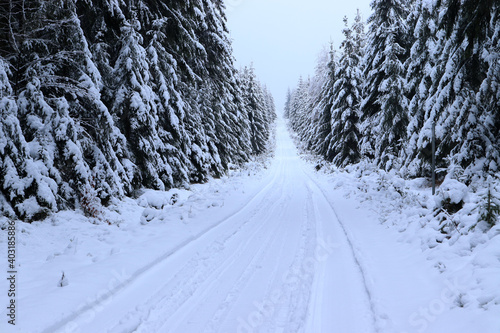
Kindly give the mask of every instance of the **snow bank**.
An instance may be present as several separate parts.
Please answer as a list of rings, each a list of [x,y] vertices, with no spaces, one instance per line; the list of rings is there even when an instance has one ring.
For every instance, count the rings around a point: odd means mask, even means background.
[[[443,183],[439,187],[437,194],[436,201],[440,206],[444,202],[448,202],[454,204],[459,204],[465,200],[467,195],[469,191],[468,187],[464,184],[454,179],[446,178]]]
[[[170,251],[223,218],[221,208],[227,205],[236,211],[245,201],[241,199],[259,191],[259,180],[264,177],[265,164],[254,161],[242,168],[231,170],[229,176],[210,180],[205,184],[191,185],[189,189],[173,189],[166,191],[145,190],[137,199],[127,198],[121,201],[115,200],[104,212],[105,218],[101,221],[85,217],[82,211],[61,211],[44,220],[29,224],[17,221],[17,249],[18,293],[17,300],[19,316],[14,332],[53,332],[60,328],[65,332],[76,332],[75,327],[71,327],[71,318],[98,304],[118,291],[143,270]],[[6,249],[8,219],[0,216],[0,248]],[[4,319],[0,323],[0,332],[12,332],[11,328]],[[0,261],[7,262],[7,252],[2,250],[0,254]],[[0,281],[0,290],[7,291],[6,280]],[[0,313],[5,317],[5,309]]]
[[[333,188],[344,193],[345,198],[355,198],[362,210],[375,212],[379,224],[398,231],[402,242],[410,244],[421,251],[440,275],[447,281],[457,281],[452,301],[430,300],[428,304],[442,307],[434,314],[427,315],[433,320],[424,320],[414,327],[416,332],[467,332],[471,331],[492,333],[500,330],[500,290],[499,286],[500,268],[500,220],[492,227],[483,222],[478,223],[480,207],[485,204],[485,197],[488,187],[500,188],[500,181],[476,177],[476,181],[468,186],[452,178],[447,178],[437,189],[436,195],[432,196],[430,180],[421,178],[409,180],[403,179],[394,172],[387,173],[370,163],[363,162],[343,169],[339,169],[304,151],[303,157],[329,178]]]

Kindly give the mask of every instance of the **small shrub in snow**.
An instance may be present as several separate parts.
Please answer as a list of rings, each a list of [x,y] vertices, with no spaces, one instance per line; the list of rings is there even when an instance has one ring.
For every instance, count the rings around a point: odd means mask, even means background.
[[[175,205],[177,202],[179,197],[178,193],[174,193],[171,198],[170,200],[170,204],[173,205]]]
[[[381,173],[377,181],[377,191],[387,190],[388,188],[388,179],[386,178],[386,174],[381,171]]]
[[[495,187],[489,186],[488,190],[486,194],[482,199],[483,203],[479,208],[479,222],[483,221],[487,223],[490,228],[494,226],[498,221],[500,214],[500,199],[499,194]]]
[[[58,281],[58,286],[60,287],[64,287],[68,285],[69,283],[67,278],[64,273],[65,272],[62,272],[62,276],[59,282]]]
[[[93,186],[87,184],[82,191],[82,194],[80,202],[82,208],[84,212],[85,216],[93,218],[100,218],[102,215],[102,208],[100,200],[97,195],[97,193]]]
[[[104,222],[111,225],[111,222],[105,218],[104,209],[102,205],[93,181],[92,184],[87,184],[83,189],[81,195],[80,204],[85,215],[85,216],[89,217],[91,221],[95,224],[99,223]]]

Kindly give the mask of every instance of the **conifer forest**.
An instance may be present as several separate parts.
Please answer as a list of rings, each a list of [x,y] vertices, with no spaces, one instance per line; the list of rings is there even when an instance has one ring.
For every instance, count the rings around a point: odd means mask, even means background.
[[[500,165],[500,37],[499,2],[491,0],[417,0],[413,1],[393,0],[376,0],[371,3],[373,12],[365,24],[358,11],[352,23],[345,18],[344,39],[339,50],[333,49],[318,62],[316,76],[300,80],[295,89],[289,91],[284,113],[306,148],[340,167],[358,163],[362,159],[373,161],[383,170],[395,170],[407,177],[430,177],[432,128],[435,124],[437,174],[442,180],[448,173],[468,184],[475,177],[498,174]]]
[[[8,0],[0,8],[0,161],[0,206],[2,214],[28,221],[42,219],[52,212],[79,206],[90,216],[115,197],[133,196],[136,189],[145,188],[163,190],[206,181],[209,176],[218,177],[231,167],[240,165],[265,150],[275,112],[272,96],[254,75],[252,67],[239,71],[235,68],[221,1],[203,0],[196,1],[42,0]]]
[[[0,0],[0,263],[0,332],[44,333],[234,333],[499,333],[500,323],[500,0]]]

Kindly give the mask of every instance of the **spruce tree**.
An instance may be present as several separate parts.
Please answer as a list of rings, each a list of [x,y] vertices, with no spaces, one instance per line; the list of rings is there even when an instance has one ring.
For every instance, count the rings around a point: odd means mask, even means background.
[[[121,46],[118,58],[114,66],[115,88],[111,111],[128,141],[129,148],[134,156],[134,162],[137,168],[134,183],[135,188],[142,186],[163,190],[173,185],[172,170],[166,166],[159,152],[161,143],[158,134],[158,112],[157,108],[158,97],[151,88],[150,75],[150,70],[146,51],[142,45],[144,41],[139,33],[141,27],[139,21],[133,18],[130,22],[124,22],[121,32]]]
[[[334,56],[333,46],[331,45],[330,49],[324,47],[318,56],[316,65],[315,74],[311,82],[308,93],[310,97],[309,113],[306,119],[307,123],[304,130],[303,137],[307,149],[317,153],[320,149],[319,147],[324,145],[324,138],[328,135],[330,118],[324,116],[323,93],[324,88],[330,81],[330,74],[329,67]],[[324,127],[319,124],[321,123],[325,125]],[[324,131],[328,128],[328,132]]]
[[[291,103],[292,93],[290,88],[288,88],[285,100],[285,102],[283,116],[286,120],[287,119],[290,117],[290,113]]]
[[[407,15],[407,7],[401,0],[374,0],[372,4],[373,14],[369,17],[370,29],[364,61],[366,81],[363,90],[364,99],[361,104],[364,123],[362,127],[363,135],[362,145],[365,151],[365,155],[374,156],[379,165],[386,169],[391,169],[400,153],[406,134],[406,127],[408,122],[407,103],[404,93],[405,81],[404,63],[407,57],[407,29],[404,21]]]
[[[39,163],[34,161],[31,155],[38,147],[25,141],[18,115],[18,106],[9,79],[10,74],[7,63],[0,59],[0,175],[0,211],[3,215],[13,218],[18,217],[28,221],[45,217],[49,213],[56,208],[56,193],[57,185],[54,180],[47,176],[47,168]]]
[[[343,49],[343,53],[340,59],[337,74],[338,79],[333,86],[333,99],[331,115],[331,120],[332,126],[329,145],[328,149],[327,158],[339,167],[344,167],[347,165],[357,163],[360,159],[358,120],[359,106],[361,99],[361,87],[363,80],[362,72],[359,66],[361,58],[360,50],[356,46],[356,42],[352,29],[348,27],[347,17],[344,18],[345,27],[343,31],[345,38],[341,45]]]
[[[291,104],[291,113],[290,122],[292,129],[300,135],[303,135],[302,128],[306,121],[307,116],[310,110],[309,111],[308,107],[310,103],[309,88],[309,80],[305,81],[302,77],[300,77],[296,91],[294,91]]]
[[[337,79],[337,63],[336,54],[333,48],[333,44],[330,44],[329,60],[326,69],[326,80],[322,87],[319,97],[319,106],[318,104],[319,115],[316,124],[315,135],[316,137],[315,152],[323,157],[328,158],[328,149],[330,140],[327,141],[327,137],[329,137],[332,132],[331,113],[334,100],[334,85]]]
[[[458,170],[468,178],[473,177],[476,161],[481,163],[481,158],[484,157],[492,139],[489,123],[480,121],[483,116],[482,107],[478,105],[476,96],[484,80],[487,76],[487,65],[481,56],[483,46],[487,40],[491,16],[494,11],[493,2],[463,1],[465,2],[447,1],[441,4],[442,13],[438,34],[444,36],[443,47],[436,65],[435,87],[430,98],[433,102],[430,118],[436,122],[438,147],[437,148],[437,158],[451,174]]]
[[[214,132],[217,137],[213,139],[217,148],[224,170],[231,163],[240,164],[248,159],[252,149],[249,140],[249,123],[246,117],[245,109],[237,81],[233,58],[231,52],[231,45],[228,34],[222,1],[213,1],[203,0],[206,26],[200,33],[200,41],[207,53],[207,75],[206,80],[211,94],[207,108],[212,111],[207,117],[212,117],[215,128]]]
[[[485,136],[489,142],[486,146],[485,157],[486,158],[483,169],[492,173],[500,171],[500,111],[500,80],[500,18],[499,20],[500,4],[493,7],[488,31],[488,35],[484,47],[482,54],[482,58],[487,67],[486,76],[481,85],[477,98],[481,113],[480,123],[484,124],[485,132]]]
[[[418,176],[430,176],[431,156],[431,141],[430,132],[428,126],[424,126],[429,116],[429,109],[427,101],[429,97],[429,92],[433,84],[432,71],[436,63],[436,52],[437,44],[436,31],[437,23],[436,8],[434,4],[426,1],[419,1],[414,4],[413,10],[416,21],[414,32],[414,41],[406,67],[406,78],[407,82],[406,93],[409,99],[409,122],[407,130],[407,145],[405,151],[405,174],[413,177]]]
[[[80,112],[86,109],[85,99],[92,94],[95,87],[88,78],[90,74],[85,61],[88,55],[76,15],[73,1],[54,1],[44,1],[39,7],[32,3],[33,8],[24,19],[31,29],[29,33],[22,32],[23,40],[15,63],[20,66],[16,68],[17,75],[28,79],[16,81],[18,100],[19,117],[24,136],[30,148],[30,156],[39,167],[33,174],[34,182],[30,188],[32,193],[37,193],[38,203],[44,207],[48,207],[46,202],[51,197],[44,183],[58,184],[49,186],[54,197],[58,198],[57,203],[59,207],[74,207],[89,186],[90,182],[106,184],[99,189],[103,197],[109,197],[116,188],[111,189],[116,183],[104,181],[95,178],[108,176],[109,169],[103,174],[92,174],[91,164],[94,160],[95,153],[92,144],[85,145],[87,131],[92,132],[92,118],[87,118]],[[93,153],[88,155],[83,152],[86,148]],[[49,210],[55,210],[56,206],[52,203]],[[19,31],[23,30],[20,24]]]
[[[256,78],[253,67],[245,67],[242,76],[242,89],[250,126],[250,140],[252,147],[252,153],[256,155],[263,153],[266,148],[266,144],[268,137],[267,127],[268,123],[266,115],[265,100],[265,96],[259,83]]]

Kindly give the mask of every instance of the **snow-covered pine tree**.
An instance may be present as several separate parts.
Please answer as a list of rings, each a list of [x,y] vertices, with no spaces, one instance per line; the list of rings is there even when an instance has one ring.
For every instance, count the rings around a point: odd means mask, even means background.
[[[290,94],[289,99],[286,103],[288,104],[287,109],[288,110],[286,118],[288,121],[288,125],[293,129],[293,125],[294,119],[296,115],[295,105],[296,99],[296,95],[298,87],[294,87],[296,88],[290,89]]]
[[[139,32],[141,28],[140,22],[134,17],[122,23],[120,41],[121,45],[114,68],[115,88],[111,111],[120,129],[127,139],[129,147],[134,157],[133,161],[137,167],[134,179],[134,188],[143,186],[156,189],[164,189],[173,186],[173,172],[159,152],[162,144],[158,135],[158,111],[157,107],[159,99],[152,89],[151,83],[149,63],[147,59],[147,53],[143,46],[143,39]],[[131,7],[131,12],[135,14],[135,9]]]
[[[338,78],[334,84],[333,89],[333,102],[331,108],[331,135],[328,136],[329,140],[327,158],[339,167],[344,167],[347,165],[356,163],[360,160],[359,139],[360,134],[358,129],[359,115],[359,106],[361,99],[361,88],[363,81],[363,74],[360,67],[360,63],[362,55],[357,47],[355,37],[352,29],[348,27],[347,17],[344,18],[345,27],[343,31],[345,38],[341,45],[343,53],[340,59],[336,75]],[[358,12],[357,20],[359,21],[360,17]]]
[[[21,92],[17,100],[18,108],[18,117],[28,149],[29,158],[25,160],[26,182],[24,196],[32,199],[29,205],[16,205],[18,217],[28,221],[45,217],[49,212],[57,208],[56,200],[58,187],[62,181],[60,173],[53,164],[58,161],[57,150],[54,136],[52,119],[59,122],[64,118],[67,122],[71,122],[65,109],[56,110],[47,103],[45,94],[42,90],[42,79],[50,74],[40,64],[31,66],[28,72],[30,77],[24,89],[19,86]],[[61,193],[66,200],[74,200],[75,196],[71,188],[65,192]],[[83,177],[78,177],[79,183],[84,179],[89,168],[83,167]],[[72,157],[79,162],[83,161],[80,156],[70,156],[72,152],[68,151],[66,156]],[[67,144],[73,146],[76,142],[66,136]],[[62,99],[61,104],[66,103]]]
[[[113,197],[120,197],[131,189],[131,169],[126,148],[125,139],[116,126],[108,110],[101,100],[101,76],[94,64],[89,50],[87,41],[81,28],[84,24],[79,20],[76,7],[74,1],[55,1],[53,5],[59,11],[63,11],[60,18],[65,24],[57,37],[59,44],[54,51],[61,57],[71,56],[72,60],[67,64],[62,63],[58,69],[60,76],[71,83],[67,85],[64,97],[59,98],[57,108],[63,116],[66,112],[68,117],[55,118],[53,128],[57,131],[55,137],[59,150],[59,154],[68,157],[81,155],[83,160],[79,162],[73,157],[69,162],[62,158],[58,158],[57,170],[67,170],[62,173],[63,181],[68,183],[76,192],[79,198],[88,201],[85,197],[91,188],[97,197],[94,201],[106,203]],[[90,169],[85,176],[81,175],[82,180],[78,186],[74,182],[78,177],[71,168],[83,170],[83,167],[75,167],[80,164]],[[66,143],[65,134],[76,146]],[[68,155],[69,150],[73,152]]]
[[[477,102],[476,97],[482,83],[487,75],[487,66],[481,56],[483,46],[487,40],[491,16],[494,11],[493,2],[483,1],[450,1],[442,2],[440,9],[440,24],[438,36],[443,36],[443,47],[436,65],[435,86],[429,99],[433,102],[430,116],[428,122],[435,121],[437,132],[437,160],[443,167],[447,167],[449,173],[457,173],[467,178],[473,177],[477,169],[488,169],[483,160],[491,140],[490,130],[485,126],[490,126],[488,122],[484,123],[480,120],[483,116],[480,106]]]
[[[277,119],[276,111],[273,97],[266,85],[262,85],[262,91],[264,98],[262,103],[264,108],[264,116],[266,127],[265,131],[266,139],[266,145],[272,135],[273,126],[272,125]]]
[[[313,152],[317,151],[319,146],[323,143],[324,139],[323,133],[318,133],[320,119],[322,120],[323,113],[322,96],[323,89],[329,80],[329,72],[328,67],[330,62],[331,54],[330,54],[332,50],[324,47],[318,55],[315,74],[309,85],[308,94],[310,96],[310,100],[308,108],[309,112],[306,118],[307,123],[305,124],[301,138],[305,144],[305,148]],[[327,121],[329,124],[329,117]]]
[[[500,171],[500,111],[500,73],[500,3],[493,6],[487,37],[481,56],[487,67],[486,77],[482,83],[476,99],[481,111],[481,117],[479,121],[486,128],[485,137],[489,142],[486,147],[484,169],[491,173],[495,173]]]
[[[352,27],[352,30],[354,34],[354,46],[355,52],[361,56],[359,63],[360,68],[363,69],[362,66],[363,65],[362,58],[363,60],[367,41],[367,36],[365,30],[365,23],[363,19],[362,15],[359,9],[357,10]]]
[[[388,169],[395,167],[396,159],[401,152],[402,142],[406,136],[406,127],[408,122],[407,107],[407,102],[404,94],[405,80],[404,64],[407,57],[407,30],[405,20],[408,11],[407,4],[400,0],[375,0],[371,3],[373,12],[369,19],[370,27],[364,62],[366,80],[363,90],[364,99],[361,104],[363,118],[362,133],[362,152],[369,157],[374,156],[379,166]]]
[[[315,83],[309,76],[306,82],[304,94],[305,98],[302,100],[300,108],[302,110],[300,113],[299,120],[296,125],[297,125],[297,133],[300,139],[304,144],[304,148],[310,150],[312,147],[311,137],[312,131],[315,126],[314,121],[315,113],[315,106],[318,100],[317,95],[318,92]]]
[[[122,51],[127,51],[127,45],[132,45],[139,56],[130,58],[133,63],[129,69],[130,77],[135,76],[139,79],[135,83],[134,94],[148,111],[142,112],[142,118],[148,118],[143,122],[134,121],[138,135],[129,137],[129,144],[134,150],[133,156],[142,166],[135,175],[135,188],[144,186],[160,188],[185,185],[189,180],[191,172],[196,173],[190,159],[190,139],[184,124],[185,109],[194,104],[183,100],[189,93],[191,81],[184,74],[194,75],[185,58],[196,59],[203,57],[193,56],[192,48],[199,49],[194,43],[193,20],[184,18],[195,9],[178,2],[174,2],[168,5],[160,1],[151,1],[145,2],[137,0],[124,3],[110,1],[103,4],[99,2],[87,9],[95,12],[89,17],[96,17],[88,33],[99,68],[104,74],[104,99],[113,111],[122,131],[133,119],[119,119],[116,115],[124,111],[115,104],[120,83],[119,80],[127,79],[117,67],[124,67]],[[124,43],[124,31],[133,34],[132,43]],[[141,114],[132,112],[132,118]],[[204,177],[196,175],[197,180]],[[120,101],[130,105],[129,101]],[[144,172],[144,176],[137,176]]]
[[[256,155],[263,153],[266,148],[266,144],[268,137],[268,123],[266,118],[265,97],[259,82],[257,80],[252,66],[243,68],[241,80],[242,84],[243,98],[248,114],[250,129],[250,139],[252,147],[252,153]]]
[[[274,99],[271,92],[270,91],[267,87],[264,87],[264,92],[266,103],[266,114],[269,125],[270,124],[275,122],[277,118],[276,109]],[[270,130],[270,126],[268,129],[268,134],[270,135],[271,134]]]
[[[409,99],[409,122],[407,130],[407,145],[405,149],[404,174],[412,177],[419,176],[430,176],[431,160],[431,141],[429,128],[424,126],[425,122],[428,117],[428,111],[427,102],[433,82],[432,77],[432,72],[436,62],[436,51],[438,47],[436,37],[437,19],[435,3],[421,0],[414,3],[412,10],[412,16],[417,20],[414,29],[414,42],[410,51],[410,56],[406,65],[406,78],[407,82],[406,93]]]
[[[337,62],[336,53],[331,42],[327,66],[325,69],[325,79],[318,97],[319,102],[317,106],[318,114],[315,123],[315,129],[314,133],[315,139],[313,146],[314,146],[314,152],[321,156],[327,158],[328,154],[329,139],[327,142],[327,137],[329,137],[332,132],[331,116],[331,112],[334,99],[334,93],[333,88],[337,78]]]
[[[292,129],[301,137],[303,134],[303,128],[305,124],[310,113],[309,107],[310,103],[309,88],[309,80],[305,80],[300,76],[297,88],[293,93],[292,96],[290,112],[290,124]]]
[[[224,12],[224,6],[222,1],[216,1],[202,0],[205,15],[204,20],[204,25],[200,26],[198,33],[200,37],[200,41],[207,53],[207,76],[203,78],[206,82],[210,98],[206,101],[210,103],[205,109],[211,112],[204,117],[212,118],[212,122],[215,126],[215,130],[208,129],[207,133],[213,132],[217,136],[211,138],[217,148],[223,168],[227,168],[229,164],[240,164],[248,159],[251,152],[249,125],[240,91],[238,85],[232,52]]]
[[[168,14],[167,24],[170,28],[166,31],[169,41],[167,49],[179,48],[179,52],[172,53],[178,68],[178,76],[180,91],[177,107],[182,106],[182,116],[187,131],[185,146],[192,163],[191,172],[193,181],[202,182],[211,174],[218,176],[223,173],[224,169],[217,145],[218,139],[216,132],[215,118],[210,105],[212,99],[211,94],[212,90],[208,72],[209,62],[207,50],[201,41],[202,35],[209,28],[206,19],[207,15],[205,11],[207,5],[202,0],[192,1],[188,7],[181,1],[170,3],[169,8],[170,14]]]
[[[498,223],[500,215],[500,192],[498,188],[498,178],[489,176],[487,180],[487,188],[486,193],[483,194],[481,202],[479,206],[478,218],[478,222],[484,221],[490,229]]]
[[[46,102],[40,86],[40,74],[46,74],[42,77],[48,79],[49,70],[43,68],[42,62],[48,56],[47,51],[49,40],[39,35],[45,20],[44,14],[39,8],[42,3],[35,1],[18,1],[12,0],[2,7],[2,41],[1,53],[5,60],[0,59],[1,95],[2,126],[1,131],[2,144],[0,144],[2,157],[1,176],[3,199],[7,200],[2,210],[9,215],[27,220],[42,218],[58,207],[56,202],[58,173],[53,167],[53,139],[49,126],[52,109]],[[49,168],[44,162],[50,163]],[[17,96],[21,91],[22,97]],[[33,100],[26,100],[31,96]]]
[[[285,100],[285,102],[283,116],[285,119],[289,119],[290,115],[291,101],[292,96],[292,92],[290,88],[288,88],[287,93]]]
[[[125,138],[116,125],[108,109],[102,100],[102,94],[103,78],[95,64],[82,28],[84,25],[78,17],[78,13],[72,8],[73,34],[68,34],[69,41],[64,41],[63,45],[70,45],[80,55],[71,71],[71,76],[77,78],[78,85],[72,99],[67,98],[70,110],[79,110],[74,123],[83,128],[83,132],[78,134],[77,139],[81,144],[85,161],[91,169],[91,177],[86,187],[93,187],[100,201],[107,205],[112,198],[120,198],[124,195],[132,192],[133,167]]]
[[[18,209],[17,216],[26,220],[41,218],[51,211],[74,206],[92,191],[91,201],[95,204],[123,194],[128,185],[128,174],[117,154],[122,154],[124,139],[114,125],[106,107],[101,103],[99,89],[100,75],[94,65],[76,13],[75,2],[58,0],[44,1],[25,1],[11,1],[6,14],[9,19],[9,41],[2,50],[12,69],[10,79],[13,89],[12,98],[16,100],[20,127],[26,140],[29,155],[24,166],[31,183],[27,184],[26,199],[31,198],[30,213]]]
[[[10,75],[8,65],[4,60],[0,58],[0,213],[11,218],[19,217],[29,220],[43,217],[55,208],[54,184],[53,180],[41,177],[37,172],[36,165],[30,156],[28,144],[25,139],[19,122],[17,103],[9,79]],[[47,198],[40,198],[42,194],[46,194]],[[42,192],[47,189],[47,193]]]
[[[476,176],[477,170],[481,169],[486,172],[497,171],[496,165],[498,161],[499,147],[497,143],[499,131],[499,127],[494,124],[494,115],[498,113],[498,98],[496,107],[484,107],[477,97],[483,83],[488,77],[488,64],[482,56],[491,50],[488,41],[495,27],[492,27],[491,22],[498,22],[498,15],[499,5],[498,1],[470,1],[462,1],[463,10],[459,24],[461,30],[465,31],[464,45],[467,38],[467,45],[464,50],[464,72],[466,85],[470,86],[470,94],[464,89],[460,89],[464,100],[455,124],[456,133],[454,139],[458,144],[456,148],[452,150],[452,163],[461,165],[466,171],[465,175],[469,179]],[[494,46],[498,49],[498,44]]]
[[[24,196],[35,198],[29,208],[19,209],[18,216],[26,220],[41,218],[49,212],[60,207],[73,207],[78,196],[82,194],[83,189],[90,180],[89,166],[85,161],[80,144],[77,140],[77,135],[83,131],[69,112],[70,106],[77,110],[79,105],[78,98],[80,91],[89,87],[80,87],[79,79],[86,70],[80,67],[80,61],[85,55],[81,42],[78,24],[76,20],[74,2],[70,1],[64,2],[52,0],[43,2],[31,1],[25,2],[29,9],[18,20],[16,26],[17,30],[13,33],[19,46],[12,56],[12,61],[15,65],[13,80],[15,82],[18,108],[18,115],[31,159],[27,160],[26,171],[32,182],[27,188]]]
[[[204,47],[198,42],[197,29],[201,26],[205,26],[204,4],[200,1],[192,1],[188,5],[180,1],[170,2],[168,5],[162,1],[148,2],[151,17],[145,27],[146,33],[144,38],[149,40],[148,53],[151,65],[153,88],[161,100],[158,106],[159,120],[159,135],[166,149],[162,150],[174,172],[174,180],[175,186],[185,186],[187,181],[204,182],[211,173],[220,174],[222,167],[220,163],[219,153],[215,147],[211,150],[208,136],[203,125],[205,121],[203,114],[203,93],[204,78],[207,74],[207,53]]]

